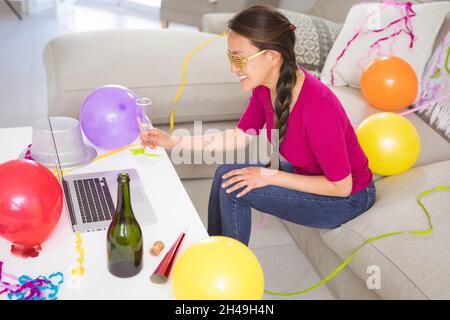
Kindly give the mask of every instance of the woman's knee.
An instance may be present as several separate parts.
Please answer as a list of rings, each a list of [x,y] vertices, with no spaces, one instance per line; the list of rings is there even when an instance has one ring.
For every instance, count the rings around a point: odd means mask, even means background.
[[[220,186],[220,198],[223,202],[223,200],[232,201],[236,199],[237,191],[237,190],[234,191],[229,193],[227,190],[230,186],[229,186],[226,188],[224,188]]]

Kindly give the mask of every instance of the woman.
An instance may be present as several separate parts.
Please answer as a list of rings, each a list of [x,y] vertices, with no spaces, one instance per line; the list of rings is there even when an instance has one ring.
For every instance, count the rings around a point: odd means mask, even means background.
[[[215,135],[172,137],[160,130],[154,129],[140,137],[143,144],[153,148],[159,146],[170,149],[176,145],[188,148],[192,145],[200,145],[203,149],[212,141],[232,141],[236,138],[242,145],[248,142],[265,124],[271,141],[271,129],[279,129],[279,152],[287,161],[281,163],[280,170],[252,164],[223,164],[217,170],[214,177],[209,201],[208,228],[209,235],[225,235],[239,240],[248,246],[251,230],[251,207],[294,223],[317,228],[334,228],[358,216],[373,205],[376,191],[368,164],[368,160],[358,142],[353,128],[340,102],[330,89],[306,71],[296,65],[294,49],[295,39],[295,27],[277,10],[264,6],[254,6],[239,13],[229,22],[228,57],[231,63],[231,71],[238,75],[243,91],[253,91],[249,103],[232,134],[222,133]]]

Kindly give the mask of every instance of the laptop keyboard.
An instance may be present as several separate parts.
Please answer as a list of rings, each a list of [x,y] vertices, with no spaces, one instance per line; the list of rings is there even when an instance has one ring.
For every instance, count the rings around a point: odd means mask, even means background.
[[[104,221],[111,220],[115,211],[115,207],[105,178],[97,178],[77,180],[73,181],[82,218],[83,223],[99,222]]]

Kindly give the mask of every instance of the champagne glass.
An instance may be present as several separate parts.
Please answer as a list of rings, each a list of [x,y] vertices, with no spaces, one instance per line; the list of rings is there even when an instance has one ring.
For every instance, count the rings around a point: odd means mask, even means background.
[[[141,133],[149,131],[149,129],[153,127],[152,126],[150,120],[151,114],[152,100],[149,98],[138,98],[137,100],[136,98],[136,103],[140,108],[142,112],[142,117],[138,112],[137,115],[137,120]]]
[[[151,115],[152,111],[152,100],[149,98],[137,98],[136,101],[137,106],[141,108],[142,114],[138,112],[136,117],[139,128],[141,133],[147,132],[153,127],[150,120]],[[144,150],[142,164],[149,164],[153,163],[152,151],[149,147],[145,147]]]

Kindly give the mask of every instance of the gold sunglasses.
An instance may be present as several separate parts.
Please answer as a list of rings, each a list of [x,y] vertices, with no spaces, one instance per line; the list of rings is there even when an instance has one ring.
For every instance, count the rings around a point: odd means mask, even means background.
[[[263,54],[269,50],[262,50],[251,56],[246,58],[242,57],[238,55],[234,55],[227,51],[227,56],[231,64],[235,66],[238,69],[243,71],[245,69],[246,63],[255,58]]]

